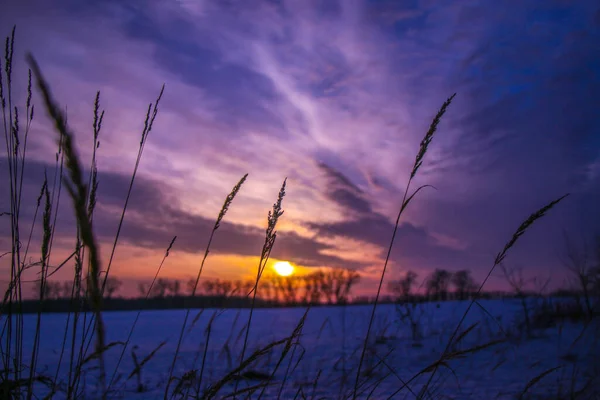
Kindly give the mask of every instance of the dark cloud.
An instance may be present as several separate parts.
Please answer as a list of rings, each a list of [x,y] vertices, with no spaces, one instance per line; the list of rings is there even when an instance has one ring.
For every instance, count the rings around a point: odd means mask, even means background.
[[[565,167],[576,168],[578,163],[585,163],[598,156],[591,144],[600,144],[596,121],[597,105],[600,100],[600,33],[585,16],[590,11],[583,1],[579,7],[567,7],[557,2],[549,2],[543,6],[524,7],[513,13],[502,13],[488,30],[479,33],[478,44],[465,59],[462,70],[456,77],[462,80],[462,93],[467,96],[471,110],[464,119],[456,122],[463,129],[464,140],[485,140],[502,132],[508,136],[517,136],[517,140],[506,147],[489,147],[491,151],[507,153],[524,147],[529,150],[546,145],[561,149],[565,153],[569,152]],[[494,7],[481,10],[490,18],[494,12]],[[539,160],[532,151],[530,159],[547,163],[551,160]]]
[[[192,253],[204,252],[207,241],[216,219],[191,214],[180,209],[175,196],[168,195],[173,192],[168,183],[155,181],[139,175],[135,181],[120,239],[123,242],[150,249],[165,249],[174,235],[178,236],[176,248],[181,251]],[[130,177],[117,173],[99,171],[98,176],[99,185],[97,206],[94,222],[95,231],[101,241],[111,242],[114,238],[130,181]],[[327,250],[331,250],[330,246],[321,243],[315,239],[303,237],[293,232],[279,232],[272,257],[286,259],[305,266],[341,266],[358,268],[364,265],[358,262],[347,261],[332,255],[322,254]],[[219,227],[212,246],[212,252],[220,254],[230,254],[244,256],[256,256],[260,254],[264,242],[265,230],[258,227],[229,223],[226,217]],[[54,181],[54,166],[31,161],[26,164],[26,172],[24,182],[24,203],[22,217],[25,221],[32,219],[35,210],[35,203],[46,172],[50,182]],[[69,199],[64,191],[56,230],[59,236],[70,238],[74,235],[74,221],[71,214]],[[3,235],[7,235],[9,231],[2,231]],[[7,184],[3,179],[0,184]]]
[[[364,192],[350,181],[344,174],[322,162],[318,162],[317,166],[325,175],[328,183],[325,189],[325,194],[329,199],[337,204],[341,207],[350,212],[363,214],[372,212],[371,204],[366,200]]]
[[[600,31],[595,20],[600,8],[597,2],[526,1],[509,8],[499,2],[470,6],[457,1],[446,7],[431,6],[427,11],[431,21],[413,32],[411,39],[423,42],[422,53],[427,54],[425,43],[433,38],[447,38],[444,46],[436,49],[437,61],[432,68],[446,72],[439,83],[450,92],[459,92],[456,100],[445,116],[432,149],[439,150],[434,160],[429,153],[426,158],[424,176],[440,189],[417,198],[418,220],[434,232],[458,239],[470,245],[470,251],[463,253],[465,263],[470,263],[474,252],[491,261],[516,228],[530,213],[568,191],[573,194],[535,225],[511,252],[509,262],[520,262],[532,268],[535,273],[562,275],[557,256],[563,246],[561,233],[562,229],[588,236],[600,230],[600,213],[595,203],[600,197],[600,125],[596,122],[600,100]],[[446,258],[436,256],[442,266],[446,264]],[[424,81],[416,78],[414,84],[418,86]],[[450,144],[440,143],[451,136]]]
[[[363,191],[355,185],[341,172],[323,163],[318,163],[319,168],[326,174],[329,184],[325,190],[326,196],[331,200],[347,211],[347,219],[341,222],[327,223],[310,223],[306,225],[319,235],[327,237],[342,237],[372,244],[381,248],[380,256],[385,257],[394,228],[394,223],[387,217],[373,210],[370,204],[365,198]],[[413,261],[417,260],[433,266],[443,260],[444,265],[455,268],[470,262],[466,259],[464,250],[456,250],[438,243],[427,229],[402,221],[398,228],[393,255],[398,258],[409,259]],[[462,261],[458,260],[462,257]]]

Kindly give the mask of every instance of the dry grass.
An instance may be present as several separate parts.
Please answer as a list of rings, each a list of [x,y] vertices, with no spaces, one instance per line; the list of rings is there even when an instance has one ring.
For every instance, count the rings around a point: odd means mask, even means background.
[[[381,293],[386,272],[398,229],[401,217],[413,198],[423,189],[430,185],[425,185],[418,188],[409,195],[409,191],[413,180],[421,166],[425,155],[433,138],[442,117],[455,96],[454,94],[446,100],[434,118],[420,145],[419,151],[416,156],[414,164],[408,181],[405,189],[399,212],[398,213],[388,248],[377,291],[371,314],[357,371],[354,388],[354,393],[353,397],[356,398],[360,379],[362,366],[369,341],[370,335],[374,320],[377,307]]]
[[[194,296],[196,292],[201,275],[203,271],[206,260],[207,259],[214,236],[233,201],[247,178],[248,174],[245,174],[235,186],[225,200],[216,220],[207,243],[205,251],[192,291],[192,296]],[[165,397],[167,397],[169,393],[170,383],[173,377],[173,373],[187,324],[189,318],[190,310],[188,309],[185,315],[184,321],[181,328],[176,350],[174,354],[169,373],[168,382],[165,389]]]

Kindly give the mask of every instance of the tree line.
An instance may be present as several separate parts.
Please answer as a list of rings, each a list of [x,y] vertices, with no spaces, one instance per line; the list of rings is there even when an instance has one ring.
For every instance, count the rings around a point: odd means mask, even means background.
[[[309,274],[291,276],[267,275],[260,279],[258,297],[265,301],[287,304],[344,304],[350,301],[352,290],[361,278],[360,274],[353,270],[342,268],[335,268],[327,270],[319,270]],[[393,298],[405,298],[409,296],[427,297],[431,301],[443,301],[451,299],[463,300],[468,298],[479,289],[469,270],[451,272],[444,269],[436,269],[427,276],[421,284],[417,285],[418,274],[410,269],[404,276],[388,283],[388,289]],[[149,298],[156,299],[172,297],[191,296],[194,289],[195,279],[184,280],[165,278],[159,278],[152,283],[140,281],[137,286],[137,298]],[[245,297],[253,292],[255,280],[231,280],[215,278],[200,280],[194,296],[223,297]],[[62,299],[71,298],[73,294],[73,282],[47,281],[43,289],[45,299]],[[115,298],[122,286],[122,281],[115,277],[108,277],[106,285],[105,298]],[[35,282],[34,293],[37,297],[41,291],[40,283]],[[85,292],[85,282],[82,283],[80,291]]]
[[[354,270],[343,268],[333,268],[326,270],[319,270],[309,274],[292,276],[266,275],[262,278],[259,283],[257,296],[264,302],[287,305],[302,304],[343,304],[348,303],[351,297],[352,290],[360,280],[360,274]],[[138,298],[159,299],[166,299],[176,297],[238,297],[248,297],[254,289],[255,280],[201,279],[194,294],[195,278],[184,281],[178,279],[158,278],[153,283],[143,282],[137,283]],[[40,282],[36,282],[33,290],[36,297],[43,291],[45,300],[69,299],[74,296],[72,281],[46,281],[43,288],[40,287]],[[115,277],[108,277],[104,294],[106,299],[113,299],[119,292],[122,286],[122,281]],[[80,290],[85,293],[86,288],[85,281],[81,286]]]
[[[436,269],[429,274],[421,284],[417,287],[418,274],[411,270],[407,271],[403,277],[389,282],[388,288],[393,297],[399,300],[403,300],[414,299],[414,297],[425,297],[430,300],[437,301],[445,301],[451,298],[461,300],[469,299],[479,288],[472,276],[470,271],[465,269],[453,272],[448,271],[444,269]],[[424,294],[418,295],[415,291],[418,290]]]
[[[324,269],[309,274],[284,277],[273,274],[262,277],[259,284],[257,296],[263,305],[293,305],[365,303],[371,302],[368,297],[352,296],[352,291],[362,276],[354,270],[342,268]],[[436,269],[419,282],[419,275],[415,271],[409,270],[403,276],[388,283],[389,296],[384,298],[384,302],[410,302],[460,300],[470,299],[477,293],[479,286],[472,276],[471,271],[464,269],[452,272],[444,269]],[[150,299],[154,305],[169,299],[188,297],[200,297],[215,299],[226,298],[247,298],[254,291],[255,280],[201,279],[194,296],[192,294],[196,279],[183,280],[166,278],[159,278],[152,283],[140,282],[137,287],[137,299]],[[512,268],[502,265],[500,269],[512,292],[512,296],[523,299],[543,292],[548,283],[534,278],[528,281],[523,277],[521,269]],[[572,268],[581,285],[574,285],[574,291],[566,294],[573,296],[580,292],[584,294],[581,298],[582,306],[592,313],[591,299],[593,293],[600,293],[600,268],[591,268],[584,270]],[[40,282],[35,282],[34,293],[38,298],[42,289],[44,294],[43,298],[51,301],[69,299],[74,296],[72,281],[63,282],[50,280],[45,282],[44,288],[40,288]],[[104,297],[109,300],[117,297],[124,283],[116,277],[108,277]],[[507,296],[508,292],[482,293],[478,297],[488,297]],[[79,289],[85,295],[86,286],[84,281]],[[236,300],[235,304],[244,304]]]

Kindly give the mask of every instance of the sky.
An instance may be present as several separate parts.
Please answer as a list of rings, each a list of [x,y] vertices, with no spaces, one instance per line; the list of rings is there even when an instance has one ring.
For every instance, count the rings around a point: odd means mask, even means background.
[[[420,192],[402,217],[387,276],[392,280],[413,269],[423,278],[435,268],[470,269],[479,281],[491,268],[495,256],[528,215],[564,193],[572,194],[527,233],[508,256],[506,263],[524,270],[528,277],[551,278],[553,286],[562,285],[567,277],[563,264],[565,231],[581,245],[600,232],[600,126],[596,121],[600,99],[600,7],[595,1],[438,1],[312,0],[300,1],[250,0],[60,1],[25,0],[2,6],[0,32],[5,37],[16,23],[14,97],[24,106],[27,77],[26,51],[34,54],[60,103],[64,106],[82,159],[89,160],[92,147],[92,109],[96,91],[101,91],[101,108],[105,110],[98,153],[100,187],[95,228],[106,263],[135,161],[146,110],[166,84],[154,126],[149,136],[113,265],[114,274],[129,282],[126,291],[135,291],[134,281],[152,278],[173,235],[178,237],[161,275],[184,280],[196,274],[213,222],[227,194],[245,173],[250,174],[218,232],[204,274],[208,278],[239,279],[255,276],[269,211],[286,176],[288,185],[272,260],[290,261],[302,273],[321,267],[348,267],[364,275],[357,292],[371,294],[375,291],[402,196],[421,141],[439,107],[451,94],[458,93],[441,123],[413,185],[430,184],[436,188]],[[31,221],[45,169],[51,178],[54,173],[56,137],[35,93],[36,115],[31,128],[22,221]],[[51,265],[72,252],[74,226],[67,198],[61,200]],[[9,228],[5,219],[0,228],[0,246],[7,247]],[[505,288],[502,277],[494,273],[488,288]],[[6,184],[6,158],[0,158],[2,187]],[[0,208],[8,208],[8,198],[1,196]],[[68,279],[67,267],[55,277]],[[35,229],[32,249],[41,238]]]

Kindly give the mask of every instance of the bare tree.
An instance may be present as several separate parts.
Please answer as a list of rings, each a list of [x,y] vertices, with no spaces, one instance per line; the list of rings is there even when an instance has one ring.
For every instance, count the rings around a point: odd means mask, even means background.
[[[412,339],[417,341],[421,336],[421,327],[420,323],[423,312],[422,305],[412,293],[412,289],[418,276],[414,271],[407,271],[403,278],[393,281],[388,284],[388,288],[396,298],[396,311],[401,321],[409,323]]]
[[[459,300],[465,300],[470,294],[476,290],[476,285],[473,279],[469,270],[460,270],[453,273],[451,279],[452,283],[456,290],[456,294]]]
[[[86,298],[88,294],[89,280],[90,282],[91,278],[88,273],[88,275],[82,276],[81,280],[78,282],[79,284],[80,297]]]
[[[325,300],[328,304],[333,304],[334,288],[333,276],[330,274],[323,273],[321,270],[321,274],[317,275],[320,280],[320,290]]]
[[[207,279],[202,282],[202,286],[204,294],[210,296],[215,294],[215,282],[212,280]]]
[[[268,281],[268,289],[271,295],[269,298],[274,301],[282,301],[288,304],[294,304],[300,302],[307,304],[314,304],[320,302],[321,299],[330,304],[336,303],[343,304],[347,302],[353,287],[360,279],[360,274],[353,270],[341,268],[335,268],[325,272],[320,270],[304,276],[292,276],[286,277],[275,275],[271,275],[264,278],[265,286]]]
[[[151,290],[150,297],[159,298],[164,298],[166,295],[168,291],[169,287],[169,282],[167,279],[163,278],[158,278],[153,285]]]
[[[527,335],[531,337],[532,331],[530,312],[529,303],[528,305],[526,287],[529,285],[530,281],[525,279],[523,275],[523,269],[520,267],[507,267],[504,263],[500,264],[501,270],[507,282],[514,292],[516,296],[520,301],[523,310]]]
[[[73,290],[73,282],[71,281],[64,281],[62,284],[62,297],[65,298],[70,298],[74,295]]]
[[[312,273],[302,277],[303,285],[303,292],[302,301],[304,304],[308,304],[312,303],[312,295],[314,291],[314,289],[317,283],[314,278],[314,273]]]
[[[174,279],[169,282],[169,291],[171,296],[179,296],[181,292],[181,284],[180,280]]]
[[[282,285],[282,289],[284,296],[285,302],[288,304],[295,304],[297,301],[297,295],[299,294],[300,280],[298,277],[292,276],[288,276],[284,277],[281,277]]]
[[[309,303],[314,304],[319,303],[325,295],[322,289],[325,282],[325,274],[321,270],[314,272],[307,276],[306,279],[309,283],[305,289],[307,291],[308,301]]]
[[[146,283],[142,282],[138,282],[137,289],[138,287],[138,293],[141,299],[147,296],[148,292],[149,285]]]
[[[259,283],[259,288],[258,293],[264,300],[268,300],[275,301],[274,295],[274,291],[272,283],[267,279],[262,279]],[[255,282],[250,282],[250,287],[247,292],[246,295],[250,293],[251,290],[253,290]]]
[[[249,280],[236,280],[233,284],[233,292],[234,292],[236,296],[246,297],[252,290],[254,286],[254,282]]]
[[[44,281],[43,289],[42,286],[42,280],[40,279],[41,280],[36,280],[34,283],[33,292],[36,299],[50,299],[51,297],[51,289],[49,285],[48,286],[49,281]]]
[[[395,297],[404,299],[408,298],[411,294],[412,289],[415,283],[418,276],[414,271],[407,271],[404,277],[400,279],[393,281],[389,282],[388,287]]]
[[[44,299],[49,299],[47,300],[65,298],[68,297],[66,296],[63,297],[63,285],[61,282],[46,280],[44,282],[43,295]],[[40,294],[42,290],[41,285],[41,280],[34,281],[34,286],[33,291],[36,298],[40,299]],[[70,297],[70,292],[68,296],[69,297]]]
[[[215,279],[215,286],[216,294],[220,296],[226,296],[230,295],[233,290],[234,285],[231,281],[227,280],[226,280]]]
[[[561,258],[562,264],[573,276],[577,288],[581,293],[583,299],[576,297],[580,307],[591,317],[593,316],[592,295],[595,284],[595,269],[598,268],[597,264],[598,260],[594,260],[594,255],[590,250],[588,245],[584,240],[579,250],[565,231],[564,235],[565,245],[565,253]],[[598,254],[595,258],[600,259],[600,250],[596,250]],[[600,249],[600,237],[597,246]]]
[[[105,293],[105,297],[108,298],[112,298],[115,293],[119,290],[122,285],[122,281],[115,277],[109,276],[106,280]]]
[[[451,277],[451,273],[446,270],[442,269],[436,269],[429,277],[426,284],[427,290],[427,294],[433,297],[438,300],[444,301],[447,299],[448,289],[450,283]]]
[[[360,274],[353,270],[341,268],[337,268],[330,271],[332,277],[333,289],[333,293],[337,304],[343,304],[347,303],[349,295],[353,286],[360,281]]]
[[[247,279],[249,280],[245,280],[242,285],[242,291],[241,295],[245,297],[249,296],[252,292],[254,287],[255,282],[251,280]]]
[[[243,286],[244,284],[242,280],[237,280],[233,282],[233,294],[236,296],[240,296],[243,291]]]
[[[281,300],[286,304],[290,305],[296,303],[297,299],[297,295],[299,294],[300,280],[299,278],[292,276],[285,276],[273,275],[270,279],[271,284],[277,293],[281,296]]]
[[[271,299],[272,301],[277,303],[277,302],[281,301],[283,293],[282,292],[280,285],[278,285],[274,280],[272,275],[269,279],[268,277],[268,282],[269,282],[272,294],[272,298]]]
[[[186,293],[190,296],[192,296],[194,293],[194,288],[196,280],[197,279],[191,278],[187,280],[185,286]]]

